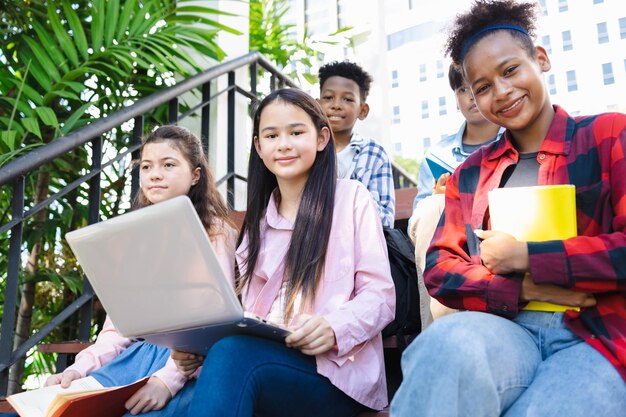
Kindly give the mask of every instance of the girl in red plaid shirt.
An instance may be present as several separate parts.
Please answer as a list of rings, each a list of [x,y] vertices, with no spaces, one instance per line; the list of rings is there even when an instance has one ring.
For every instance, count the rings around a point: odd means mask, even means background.
[[[427,255],[425,277],[430,294],[447,306],[465,311],[444,317],[425,330],[405,352],[402,361],[404,380],[391,405],[392,416],[623,416],[626,411],[626,191],[626,115],[617,113],[572,117],[558,106],[552,105],[542,75],[552,67],[545,48],[533,44],[535,5],[511,0],[476,0],[468,13],[457,16],[446,47],[453,61],[460,66],[481,112],[489,121],[507,128],[502,140],[473,153],[452,176],[446,186],[445,210]],[[522,242],[505,233],[490,230],[487,193],[494,188],[572,183],[576,187],[577,235],[569,239],[540,242]],[[563,309],[524,310],[530,300],[562,305]]]

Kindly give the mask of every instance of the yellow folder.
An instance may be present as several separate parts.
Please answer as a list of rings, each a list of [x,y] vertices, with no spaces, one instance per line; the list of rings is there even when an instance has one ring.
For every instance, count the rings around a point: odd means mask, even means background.
[[[577,235],[575,189],[575,185],[551,185],[524,187],[498,188],[488,192],[489,209],[491,221],[491,229],[505,232],[512,235],[519,241],[534,242],[553,240],[563,240]],[[558,305],[544,302],[532,301],[523,309],[539,311],[553,311],[580,310],[576,307]]]

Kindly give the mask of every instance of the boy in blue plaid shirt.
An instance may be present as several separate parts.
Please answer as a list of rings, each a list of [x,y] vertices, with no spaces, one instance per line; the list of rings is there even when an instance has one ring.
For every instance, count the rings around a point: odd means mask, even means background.
[[[319,71],[320,93],[319,101],[329,120],[332,129],[337,153],[338,177],[357,180],[364,184],[372,195],[376,203],[383,226],[393,227],[395,212],[395,198],[391,164],[384,148],[373,140],[364,138],[353,130],[356,121],[365,119],[370,111],[366,100],[372,80],[371,76],[358,65],[348,61],[330,63],[321,67]]]

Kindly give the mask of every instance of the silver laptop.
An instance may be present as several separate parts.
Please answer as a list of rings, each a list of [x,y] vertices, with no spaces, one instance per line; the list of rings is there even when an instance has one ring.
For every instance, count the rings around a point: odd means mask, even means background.
[[[67,233],[66,239],[105,309],[119,333],[124,336],[180,350],[203,354],[218,340],[227,335],[250,334],[282,341],[290,331],[244,312],[230,281],[224,273],[203,226],[188,196],[181,196]]]

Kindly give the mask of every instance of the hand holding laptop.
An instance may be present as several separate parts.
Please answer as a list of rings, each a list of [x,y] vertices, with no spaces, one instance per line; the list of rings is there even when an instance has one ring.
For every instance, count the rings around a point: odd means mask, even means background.
[[[305,314],[301,314],[296,321],[296,326],[290,335],[286,337],[285,341],[287,346],[298,349],[303,353],[312,356],[323,353],[335,347],[336,347],[336,339],[334,331],[327,320],[321,316],[316,316]]]
[[[171,352],[171,356],[177,367],[180,373],[189,378],[202,364],[204,360],[204,356],[188,352],[181,351],[174,349]]]

